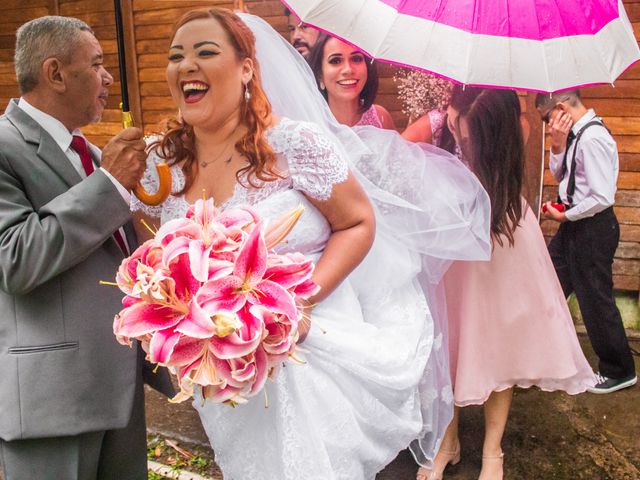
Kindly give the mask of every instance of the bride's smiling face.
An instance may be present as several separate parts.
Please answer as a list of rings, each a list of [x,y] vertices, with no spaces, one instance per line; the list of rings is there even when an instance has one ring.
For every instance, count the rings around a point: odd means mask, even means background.
[[[171,43],[166,72],[170,92],[186,123],[195,126],[219,125],[240,112],[240,108],[244,92],[244,86],[252,77],[253,71],[250,59],[240,59],[226,31],[218,21],[212,18],[192,20],[178,29]]]

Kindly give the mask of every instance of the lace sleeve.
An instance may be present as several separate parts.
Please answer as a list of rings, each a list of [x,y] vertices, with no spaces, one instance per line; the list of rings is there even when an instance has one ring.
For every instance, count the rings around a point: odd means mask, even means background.
[[[312,198],[323,201],[328,200],[331,196],[334,185],[346,181],[349,173],[349,169],[346,160],[342,158],[330,140],[318,127],[311,123],[300,122],[295,124],[295,128],[290,130],[286,152],[293,188],[301,191]]]
[[[141,185],[149,192],[156,192],[159,184],[159,181],[156,166],[158,163],[162,163],[163,160],[157,155],[155,151],[151,151],[147,159],[147,167],[141,180]],[[162,204],[157,206],[150,206],[143,203],[132,193],[131,198],[130,209],[132,212],[141,211],[145,214],[155,218],[160,218],[162,211]],[[154,137],[147,139],[147,144],[150,144],[158,139]],[[174,172],[172,168],[172,177]]]

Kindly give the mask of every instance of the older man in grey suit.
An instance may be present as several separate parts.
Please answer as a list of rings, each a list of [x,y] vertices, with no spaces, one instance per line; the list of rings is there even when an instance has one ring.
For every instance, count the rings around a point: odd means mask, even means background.
[[[98,285],[100,280],[111,279],[128,248],[135,247],[135,239],[127,225],[130,219],[128,196],[145,169],[145,145],[140,129],[126,129],[107,144],[102,153],[87,142],[77,129],[101,118],[113,77],[104,69],[101,46],[88,26],[77,18],[43,17],[24,24],[17,32],[15,63],[21,98],[10,102],[0,122],[0,454],[6,480],[146,479],[146,449],[140,351],[117,344],[112,333],[112,317],[121,307],[119,290]]]

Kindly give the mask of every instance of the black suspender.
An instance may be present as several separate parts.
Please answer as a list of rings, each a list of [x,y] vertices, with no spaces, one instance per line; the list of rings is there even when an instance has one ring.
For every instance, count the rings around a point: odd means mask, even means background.
[[[578,143],[582,135],[586,129],[592,126],[602,126],[610,133],[609,129],[604,124],[601,120],[592,120],[581,128],[575,136],[575,139],[571,138],[571,134],[568,138],[567,146],[565,150],[562,167],[562,178],[564,178],[567,172],[567,160],[568,154],[572,141],[575,142],[574,149],[572,155],[570,174],[567,186],[567,207],[569,208],[573,207],[573,196],[575,192],[575,180],[576,160],[576,156],[578,148]],[[559,200],[560,204],[562,201],[560,198]]]

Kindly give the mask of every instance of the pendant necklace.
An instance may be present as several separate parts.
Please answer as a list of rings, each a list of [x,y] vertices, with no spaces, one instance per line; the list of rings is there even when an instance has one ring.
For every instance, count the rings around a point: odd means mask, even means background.
[[[216,162],[221,158],[222,158],[232,144],[230,141],[220,154],[216,156],[213,160],[207,161],[202,160],[199,164],[202,168],[206,168],[208,165]],[[233,156],[233,152],[224,163],[229,164],[231,161]]]

